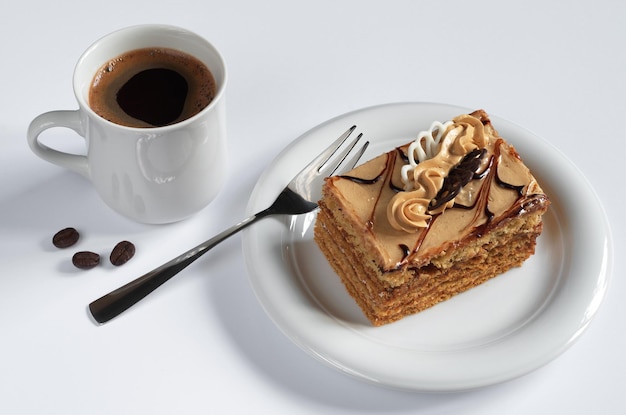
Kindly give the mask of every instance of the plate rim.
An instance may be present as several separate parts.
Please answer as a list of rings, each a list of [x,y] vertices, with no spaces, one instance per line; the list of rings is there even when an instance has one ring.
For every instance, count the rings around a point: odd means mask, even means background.
[[[580,180],[579,185],[589,198],[588,202],[596,214],[594,218],[596,225],[600,225],[596,237],[603,239],[601,267],[596,273],[595,288],[584,318],[576,329],[569,333],[565,340],[553,345],[533,364],[483,379],[462,379],[455,381],[448,379],[438,379],[427,385],[423,381],[405,377],[401,379],[387,373],[368,373],[346,362],[345,356],[332,354],[318,344],[312,344],[305,334],[294,329],[292,323],[285,321],[285,317],[277,313],[275,305],[268,303],[268,299],[263,296],[261,279],[253,252],[255,248],[253,240],[260,231],[259,227],[249,228],[244,231],[242,239],[243,252],[250,284],[257,299],[268,316],[287,337],[302,349],[324,363],[356,378],[395,388],[417,391],[455,391],[472,389],[510,380],[528,373],[551,361],[570,347],[586,329],[596,313],[606,294],[610,280],[613,258],[612,238],[607,216],[595,191],[580,169],[573,163],[554,145],[525,128],[508,120],[489,114],[498,131],[513,128],[518,133],[532,137],[533,145],[541,145],[548,149],[552,159],[557,158],[561,166],[566,166]],[[323,143],[310,143],[320,131],[341,121],[366,114],[405,109],[428,109],[438,111],[448,111],[455,115],[473,110],[457,105],[427,102],[398,102],[365,107],[336,116],[312,128],[287,145],[274,159],[259,178],[251,194],[247,207],[249,214],[268,204],[275,195],[267,191],[267,187],[275,188],[277,193],[287,183],[280,183],[272,177],[294,151],[302,151],[303,147],[313,146],[320,150],[324,147]],[[283,180],[287,180],[300,169],[295,165],[293,173],[281,174]],[[284,241],[280,241],[280,246],[284,248]],[[333,317],[327,316],[330,322]],[[513,143],[517,148],[519,143]]]

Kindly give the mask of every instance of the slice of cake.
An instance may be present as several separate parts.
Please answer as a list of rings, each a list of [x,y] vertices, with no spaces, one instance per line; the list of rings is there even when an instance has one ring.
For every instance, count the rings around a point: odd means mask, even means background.
[[[445,123],[434,122],[430,130],[419,133],[416,140],[377,157],[343,175],[327,178],[323,187],[315,229],[315,240],[333,268],[372,324],[377,326],[392,322],[430,307],[521,264],[534,253],[536,240],[542,230],[542,216],[548,208],[549,200],[514,148],[498,135],[485,111],[479,110],[469,114],[461,115]]]

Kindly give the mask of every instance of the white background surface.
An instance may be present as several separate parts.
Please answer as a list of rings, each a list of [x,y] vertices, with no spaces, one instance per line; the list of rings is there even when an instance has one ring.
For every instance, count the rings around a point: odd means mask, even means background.
[[[1,69],[0,80],[0,414],[211,413],[363,413],[408,414],[595,413],[618,414],[626,412],[626,347],[624,281],[623,153],[624,77],[626,70],[626,5],[620,1],[572,2],[422,2],[320,1],[306,5],[283,1],[226,1],[129,2],[20,2],[4,12],[0,32]],[[476,391],[438,395],[390,390],[349,378],[319,363],[290,342],[269,320],[251,291],[243,261],[240,236],[233,237],[119,319],[97,328],[87,316],[86,304],[243,218],[247,201],[256,180],[280,150],[305,131],[330,118],[366,106],[399,101],[433,101],[478,108],[520,124],[555,144],[583,171],[601,198],[611,223],[616,255],[608,294],[594,321],[574,346],[545,367],[519,379]],[[31,118],[47,110],[76,108],[70,81],[76,59],[95,39],[118,28],[139,23],[165,23],[187,27],[212,41],[223,53],[231,72],[227,94],[230,161],[229,183],[213,204],[190,220],[167,226],[143,226],[123,219],[104,206],[85,179],[35,158],[26,145],[25,132]],[[75,270],[68,260],[72,253],[51,247],[50,237],[64,226],[76,226],[83,234],[79,247],[106,254],[121,238],[134,241],[138,250],[135,258],[119,270],[107,265],[87,272]],[[66,148],[81,149],[81,139],[69,130],[54,130],[48,139]]]

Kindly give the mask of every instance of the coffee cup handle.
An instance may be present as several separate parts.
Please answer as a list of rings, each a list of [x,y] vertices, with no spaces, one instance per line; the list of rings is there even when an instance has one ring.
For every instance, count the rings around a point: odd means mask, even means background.
[[[78,110],[73,111],[69,110],[58,110],[44,113],[36,117],[29,126],[27,134],[28,143],[32,151],[41,158],[49,162],[69,169],[78,173],[89,179],[88,161],[86,156],[67,153],[49,147],[39,141],[39,137],[41,133],[48,129],[58,127],[63,127],[71,129],[83,137],[84,137],[84,132],[80,114]]]

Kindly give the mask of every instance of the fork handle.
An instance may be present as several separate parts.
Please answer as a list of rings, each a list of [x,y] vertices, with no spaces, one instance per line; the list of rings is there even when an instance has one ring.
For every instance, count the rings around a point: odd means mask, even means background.
[[[227,229],[213,237],[144,275],[105,295],[89,304],[89,310],[95,321],[101,324],[105,323],[122,313],[162,285],[215,246],[229,237],[255,222],[271,213],[269,209],[260,212]]]

